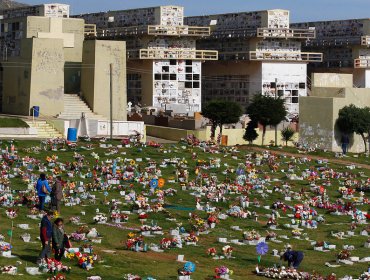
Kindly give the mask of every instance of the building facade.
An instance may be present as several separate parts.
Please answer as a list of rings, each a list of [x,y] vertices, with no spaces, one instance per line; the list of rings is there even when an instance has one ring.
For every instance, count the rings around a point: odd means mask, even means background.
[[[336,126],[336,121],[338,118],[340,109],[346,106],[353,104],[358,107],[370,106],[370,89],[364,88],[353,88],[353,78],[352,74],[327,73],[316,73],[312,75],[312,89],[310,97],[302,97],[300,106],[299,125],[299,141],[302,145],[314,147],[335,152],[342,152],[341,141],[343,136]],[[364,152],[365,148],[364,142],[360,136],[356,134],[350,135],[349,151],[356,153]]]
[[[84,39],[95,35],[95,26],[85,24],[84,19],[69,18],[69,5],[59,4],[45,4],[4,10],[1,22],[1,56],[0,60],[2,85],[0,94],[2,98],[1,103],[2,112],[17,115],[31,115],[33,106],[38,106],[44,116],[53,117],[57,116],[67,119],[79,119],[84,112],[87,118],[94,117],[97,112],[101,118],[109,118],[109,104],[110,74],[114,81],[113,92],[115,106],[120,110],[113,110],[113,118],[119,120],[126,120],[126,51],[124,42],[96,41],[93,45]],[[81,83],[82,79],[88,79],[94,86]],[[103,101],[97,109],[96,100]],[[110,64],[112,64],[114,71],[110,73]],[[99,59],[95,59],[96,52],[99,52]],[[71,95],[66,97],[66,93]]]
[[[197,39],[209,36],[210,32],[209,26],[200,27],[184,25],[184,8],[179,6],[163,6],[159,7],[88,14],[78,16],[90,24],[96,24],[98,39],[115,40],[125,40],[127,45],[127,70],[128,100],[135,105],[158,108],[164,110],[171,110],[175,113],[191,115],[195,112],[201,112],[202,90],[202,65],[203,61],[218,60],[218,54],[216,50],[197,50],[196,45]]]
[[[287,109],[291,119],[299,113],[299,97],[307,95],[307,64],[311,62],[322,62],[322,53],[302,52],[302,45],[306,40],[315,39],[315,30],[305,28],[301,29],[290,28],[290,13],[286,10],[268,10],[266,11],[248,12],[189,17],[184,20],[187,25],[211,26],[211,37],[198,40],[198,48],[214,50],[219,51],[219,61],[206,61],[203,70],[203,103],[215,99],[223,99],[235,101],[246,107],[254,94],[262,93],[266,95],[285,99]]]
[[[316,30],[316,38],[309,40],[302,46],[305,51],[323,52],[324,56],[322,63],[310,65],[309,72],[333,72],[353,74],[354,84],[358,87],[363,87],[370,88],[370,19],[351,19],[349,20],[325,21],[297,23],[291,25],[295,28],[308,28]]]

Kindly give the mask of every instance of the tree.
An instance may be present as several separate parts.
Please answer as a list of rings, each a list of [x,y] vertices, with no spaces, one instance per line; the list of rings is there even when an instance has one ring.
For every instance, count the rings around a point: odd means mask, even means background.
[[[252,101],[247,108],[247,113],[252,120],[259,123],[262,127],[263,131],[262,138],[262,145],[264,144],[266,129],[267,125],[276,126],[285,119],[287,113],[285,108],[283,99],[277,99],[259,94],[255,95]]]
[[[215,132],[217,127],[221,128],[220,129],[220,135],[222,135],[223,125],[237,123],[242,115],[243,114],[242,109],[239,104],[234,102],[228,101],[211,101],[203,107],[202,114],[204,117],[209,119],[211,123],[211,139],[215,139]]]
[[[338,118],[336,122],[338,128],[342,133],[349,134],[355,133],[361,136],[364,143],[365,149],[365,154],[367,151],[367,139],[366,135],[369,136],[370,132],[370,107],[360,108],[352,104],[351,105],[343,107],[339,112]]]
[[[285,127],[281,132],[282,139],[285,141],[286,146],[288,146],[288,142],[292,140],[292,139],[295,134],[295,132],[291,127],[287,126],[289,127]]]
[[[252,120],[250,120],[246,128],[245,133],[243,137],[243,139],[249,142],[249,144],[252,144],[254,140],[256,140],[258,137],[259,136],[257,132],[256,131],[257,126],[258,128],[258,123]]]

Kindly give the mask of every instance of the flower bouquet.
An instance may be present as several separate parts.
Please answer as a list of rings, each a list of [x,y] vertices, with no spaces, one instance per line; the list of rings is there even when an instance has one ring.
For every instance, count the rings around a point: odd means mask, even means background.
[[[1,268],[1,273],[4,274],[16,275],[18,270],[16,266],[14,266],[8,265],[10,266],[5,266]]]
[[[280,268],[272,267],[270,268],[266,268],[260,273],[258,274],[265,276],[266,278],[281,279],[296,279],[294,280],[303,279],[313,279],[311,280],[325,279],[322,277],[310,275],[309,273],[304,272],[300,272],[292,268],[288,268],[282,267]]]
[[[139,220],[143,223],[144,221],[145,223],[148,217],[147,213],[143,212],[139,214]]]
[[[129,232],[127,241],[125,242],[126,246],[127,249],[132,251],[139,252],[146,252],[147,250],[147,245],[145,244],[142,236],[137,236],[133,233],[130,233]]]
[[[13,219],[17,217],[18,215],[18,211],[14,209],[10,208],[6,210],[6,214],[8,218]]]
[[[194,218],[190,220],[191,225],[192,229],[193,230],[198,232],[202,232],[206,231],[206,225],[204,220],[198,217],[194,217]]]
[[[74,241],[78,241],[77,242],[86,240],[86,234],[84,233],[75,232],[70,235],[70,239]]]
[[[351,252],[348,250],[343,250],[339,252],[337,256],[338,260],[348,260],[351,256]]]
[[[277,238],[278,234],[275,232],[271,231],[267,231],[266,240],[275,240]]]
[[[128,280],[142,280],[142,278],[140,276],[131,274],[126,274],[123,279]]]
[[[199,238],[193,233],[192,233],[188,236],[184,238],[186,239],[184,239],[186,243],[186,245],[196,245],[199,240]]]
[[[106,223],[108,219],[107,218],[104,214],[97,214],[93,219],[95,223],[102,224]]]
[[[178,247],[180,244],[180,240],[176,238],[163,238],[160,242],[160,248],[163,249],[169,249]]]
[[[251,230],[253,231],[245,231],[243,234],[244,240],[249,241],[258,241],[261,237],[259,233],[255,230]]]
[[[87,254],[83,254],[79,252],[78,251],[75,255],[78,261],[78,265],[82,268],[88,270],[92,269],[93,268],[93,264],[97,257],[96,255],[92,256]]]
[[[292,235],[295,237],[300,237],[302,234],[301,230],[297,229],[293,229],[292,231]]]
[[[217,252],[216,248],[212,247],[208,249],[207,250],[207,254],[210,256],[215,257],[217,253]]]
[[[67,279],[66,276],[62,275],[63,274],[60,274],[47,278],[47,280],[65,280]]]
[[[13,248],[11,244],[7,243],[8,242],[1,241],[0,244],[0,252],[10,252],[12,249]]]
[[[74,216],[69,219],[69,220],[72,224],[77,225],[81,224],[80,223],[80,217],[78,216]]]
[[[223,253],[225,257],[229,259],[230,258],[231,258],[233,250],[233,247],[232,247],[228,245],[227,245],[223,247],[222,250]]]
[[[152,227],[148,225],[142,225],[140,228],[140,232],[141,230],[142,234],[147,235],[149,235],[151,230],[152,230]]]
[[[128,215],[120,213],[121,212],[112,212],[111,217],[112,221],[115,223],[121,223],[121,221],[123,222],[127,222],[128,220]]]
[[[229,279],[229,276],[233,274],[233,271],[228,268],[225,266],[215,267],[215,272],[216,274],[214,278],[217,279]]]
[[[218,218],[216,218],[218,217],[214,215],[210,215],[207,220],[207,222],[210,228],[213,228],[211,229],[215,228],[216,224],[220,223],[219,222]]]
[[[190,280],[191,278],[192,273],[194,273],[196,268],[196,265],[194,263],[190,262],[186,262],[182,268],[178,269],[178,279],[181,280]]]
[[[43,272],[48,272],[54,274],[58,273],[59,272],[70,272],[71,268],[63,265],[62,262],[58,261],[54,259],[51,258],[46,261],[43,258],[41,261],[39,265],[39,270]]]
[[[152,233],[158,235],[162,235],[163,233],[163,231],[162,227],[155,225],[151,227],[151,229]]]

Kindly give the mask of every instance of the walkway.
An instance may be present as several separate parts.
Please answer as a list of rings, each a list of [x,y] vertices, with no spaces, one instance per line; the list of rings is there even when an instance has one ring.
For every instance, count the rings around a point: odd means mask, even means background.
[[[370,164],[367,164],[352,162],[349,157],[348,160],[329,157],[329,158],[314,155],[306,154],[293,153],[284,151],[279,151],[273,150],[266,148],[251,146],[239,146],[239,149],[256,151],[257,152],[262,152],[267,150],[273,153],[280,155],[285,155],[302,158],[307,157],[316,160],[324,159],[328,159],[330,161],[328,162],[344,165],[348,165],[353,164],[362,168],[370,170]],[[370,157],[369,160],[370,162]]]

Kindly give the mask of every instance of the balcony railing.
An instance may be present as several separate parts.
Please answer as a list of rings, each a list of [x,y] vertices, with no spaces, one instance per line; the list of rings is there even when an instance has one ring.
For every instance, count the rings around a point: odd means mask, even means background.
[[[171,49],[140,49],[139,54],[139,59],[173,59],[196,60],[218,60],[218,51],[198,50],[193,50]],[[135,58],[134,52],[130,52],[130,58]]]
[[[96,26],[95,24],[85,24],[84,31],[85,38],[86,37],[96,37],[97,33]]]
[[[323,54],[321,53],[317,53],[295,52],[291,52],[277,51],[273,52],[263,51],[250,51],[249,55],[249,59],[253,61],[295,61],[316,62],[322,62],[323,58]]]
[[[110,28],[98,30],[98,37],[113,37],[143,35],[150,35],[157,36],[161,35],[170,36],[193,36],[202,37],[210,35],[210,27],[181,26],[172,26],[152,25],[147,26],[143,26],[123,27]]]
[[[295,29],[269,28],[258,28],[257,31],[257,37],[270,38],[270,37],[275,38],[296,39],[315,39],[316,37],[316,31],[312,29]]]
[[[153,26],[148,26],[148,35],[156,35],[177,36],[209,36],[210,34],[210,28],[208,27],[185,26],[169,26],[151,25]]]
[[[370,46],[370,36],[362,36],[361,39],[361,45],[366,46]]]
[[[359,58],[354,60],[354,68],[370,68],[370,58]]]

